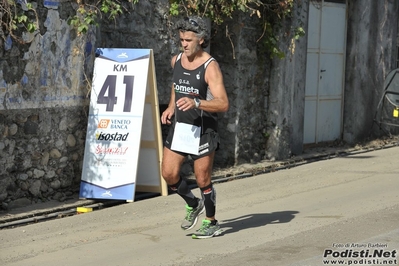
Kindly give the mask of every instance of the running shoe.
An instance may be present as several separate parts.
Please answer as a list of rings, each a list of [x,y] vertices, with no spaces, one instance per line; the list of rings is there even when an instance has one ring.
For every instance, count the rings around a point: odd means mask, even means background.
[[[216,220],[216,224],[213,225],[210,220],[209,220],[206,219],[202,221],[202,225],[200,229],[197,230],[195,234],[192,234],[192,238],[195,239],[202,239],[209,238],[220,235],[222,232],[222,231],[218,222]]]
[[[189,207],[188,205],[184,206],[186,207],[186,215],[181,225],[181,228],[184,230],[189,230],[193,228],[196,225],[199,215],[203,213],[205,209],[204,202],[202,199],[199,199],[198,202],[198,206],[195,208]]]

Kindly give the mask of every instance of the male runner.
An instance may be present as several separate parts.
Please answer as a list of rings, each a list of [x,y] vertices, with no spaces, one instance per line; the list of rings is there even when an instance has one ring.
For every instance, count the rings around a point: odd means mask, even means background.
[[[198,220],[198,216],[205,211],[206,217],[202,222],[202,226],[191,237],[196,238],[208,238],[221,234],[220,227],[215,217],[216,209],[216,192],[211,181],[211,175],[215,152],[219,146],[219,135],[217,130],[218,112],[226,112],[229,107],[229,103],[223,80],[222,73],[216,60],[203,49],[209,45],[209,31],[203,19],[198,17],[180,19],[176,25],[179,33],[182,52],[172,58],[171,63],[173,70],[173,82],[169,104],[166,110],[162,113],[161,120],[163,124],[171,125],[169,133],[165,141],[162,166],[162,175],[166,182],[172,190],[177,192],[186,202],[186,215],[181,225],[182,230],[188,230],[193,228]],[[191,191],[186,180],[180,177],[180,169],[185,159],[189,155],[194,161],[194,172],[197,184],[201,192],[201,198],[197,198]]]

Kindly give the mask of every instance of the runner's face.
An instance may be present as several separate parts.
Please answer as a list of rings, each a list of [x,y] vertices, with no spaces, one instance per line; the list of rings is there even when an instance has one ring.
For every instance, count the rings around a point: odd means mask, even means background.
[[[179,31],[181,45],[183,49],[183,51],[186,55],[188,57],[195,55],[200,49],[203,42],[203,39],[199,39],[195,33],[191,31],[183,31],[185,32]]]

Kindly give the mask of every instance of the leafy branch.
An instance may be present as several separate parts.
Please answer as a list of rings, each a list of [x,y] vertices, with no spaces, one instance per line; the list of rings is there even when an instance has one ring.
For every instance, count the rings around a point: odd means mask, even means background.
[[[117,17],[122,14],[126,9],[119,0],[114,1],[108,0],[101,0],[97,1],[93,0],[91,1],[86,1],[93,4],[80,4],[75,15],[69,18],[68,24],[74,27],[77,31],[78,35],[84,34],[89,30],[90,26],[98,26],[98,21],[103,18],[102,15],[106,15],[106,18],[115,22]],[[139,0],[129,0],[127,1],[135,5]],[[80,0],[75,0],[79,3],[80,3]]]
[[[286,55],[278,48],[279,38],[275,33],[275,29],[281,22],[284,18],[292,16],[294,0],[170,0],[170,14],[174,16],[183,15],[187,16],[194,15],[211,19],[211,21],[217,25],[221,24],[226,20],[224,19],[232,18],[234,13],[241,12],[248,14],[250,16],[256,16],[261,24],[263,31],[257,42],[262,41],[262,45],[267,49],[272,57],[277,57],[282,58]],[[294,39],[297,39],[305,34],[303,27],[299,27],[292,30],[295,34]],[[228,28],[226,25],[226,36],[231,36],[228,32]]]
[[[39,19],[36,10],[36,1],[34,4],[27,0],[0,0],[0,37],[5,41],[10,37],[22,43],[30,42],[32,40],[24,40],[23,36],[25,32],[33,33],[39,29]],[[135,5],[140,0],[129,0],[125,1],[113,0],[71,0],[71,2],[76,2],[77,5],[76,14],[72,16],[68,19],[68,24],[72,26],[77,31],[78,35],[86,33],[91,26],[97,26],[99,21],[104,18],[115,21],[117,17],[127,10],[123,5],[123,2],[127,2]]]
[[[202,17],[207,17],[211,19],[215,23],[219,25],[227,18],[231,18],[234,12],[241,11],[245,13],[249,13],[252,17],[253,14],[260,16],[259,10],[255,7],[260,5],[263,3],[259,0],[194,0],[170,0],[170,14],[175,16],[185,14],[186,16],[195,15]]]
[[[0,21],[1,25],[0,30],[0,37],[6,41],[8,35],[21,43],[28,42],[22,38],[22,33],[25,32],[34,33],[38,28],[38,23],[39,19],[36,11],[32,4],[27,2],[26,0],[15,1],[9,0],[0,0],[1,3],[0,8]]]
[[[257,42],[262,44],[268,50],[272,57],[276,56],[280,58],[284,57],[284,53],[278,49],[279,37],[276,35],[274,30],[284,18],[292,15],[292,9],[294,4],[294,0],[169,0],[170,6],[170,14],[175,16],[180,15],[195,15],[210,18],[213,23],[220,25],[227,19],[232,18],[236,12],[243,12],[251,16],[256,16],[261,24],[263,31]],[[38,30],[39,26],[39,20],[34,5],[26,0],[0,0],[0,37],[6,41],[10,36],[22,43],[31,42],[23,39],[24,32],[28,32],[32,33]],[[137,4],[140,0],[70,0],[77,3],[76,14],[72,15],[68,20],[68,24],[76,30],[78,35],[87,33],[91,26],[97,26],[99,21],[104,18],[116,22],[116,18],[128,9],[123,5],[127,2],[131,4]],[[300,27],[293,29],[295,39],[304,35],[305,31]],[[226,26],[226,36],[231,36]]]

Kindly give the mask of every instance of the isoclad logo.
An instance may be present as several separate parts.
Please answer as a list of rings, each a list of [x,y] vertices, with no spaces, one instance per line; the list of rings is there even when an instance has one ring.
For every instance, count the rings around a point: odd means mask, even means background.
[[[98,133],[97,131],[95,138],[97,139],[95,140],[106,141],[126,141],[128,137],[129,133],[123,134],[119,134],[118,132],[114,133],[106,133],[102,132]]]
[[[108,128],[109,122],[110,124],[110,119],[101,119],[99,123],[98,124],[98,128],[102,128],[103,129]]]

